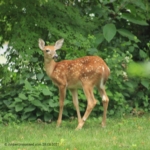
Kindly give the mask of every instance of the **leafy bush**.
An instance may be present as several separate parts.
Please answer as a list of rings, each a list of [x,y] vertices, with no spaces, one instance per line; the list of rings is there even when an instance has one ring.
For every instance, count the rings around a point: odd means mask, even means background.
[[[72,59],[87,55],[99,55],[104,59],[110,68],[111,74],[106,86],[108,95],[110,99],[108,114],[121,116],[132,111],[133,108],[142,109],[146,112],[150,110],[149,104],[150,100],[149,88],[150,88],[149,78],[138,76],[139,72],[133,73],[134,71],[140,69],[132,62],[137,61],[149,61],[150,56],[149,49],[149,25],[148,23],[150,18],[149,1],[138,0],[135,2],[121,0],[112,2],[107,0],[101,1],[94,0],[90,1],[54,1],[44,1],[36,0],[32,2],[28,0],[24,1],[17,1],[19,0],[9,1],[6,0],[0,3],[0,21],[1,25],[0,34],[0,42],[2,46],[4,41],[9,41],[9,47],[5,54],[7,58],[7,64],[3,65],[0,65],[0,76],[1,80],[0,87],[0,122],[4,121],[19,120],[35,120],[39,118],[45,121],[49,121],[57,118],[58,112],[58,91],[45,74],[43,67],[43,58],[42,51],[39,50],[37,41],[39,37],[45,39],[47,44],[52,44],[48,41],[54,42],[60,38],[64,38],[65,42],[61,50],[59,52],[59,60],[68,59]],[[63,116],[67,117],[76,116],[76,112],[72,103],[70,92],[68,91],[65,103],[65,107]],[[93,90],[98,103],[91,115],[97,117],[103,110],[100,96],[96,90]],[[82,115],[86,108],[87,103],[83,91],[79,90],[79,97],[81,113]]]

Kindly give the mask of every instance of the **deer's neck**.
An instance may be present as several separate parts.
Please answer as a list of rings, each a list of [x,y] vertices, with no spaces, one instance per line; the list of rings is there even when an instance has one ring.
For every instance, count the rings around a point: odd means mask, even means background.
[[[46,72],[49,77],[51,77],[53,72],[56,65],[56,63],[53,59],[49,61],[45,60],[44,59],[44,64]]]

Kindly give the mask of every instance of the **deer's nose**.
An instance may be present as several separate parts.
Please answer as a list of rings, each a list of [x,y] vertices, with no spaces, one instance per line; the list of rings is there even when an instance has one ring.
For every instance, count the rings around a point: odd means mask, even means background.
[[[58,57],[57,53],[56,55],[53,56],[53,59],[57,59]]]

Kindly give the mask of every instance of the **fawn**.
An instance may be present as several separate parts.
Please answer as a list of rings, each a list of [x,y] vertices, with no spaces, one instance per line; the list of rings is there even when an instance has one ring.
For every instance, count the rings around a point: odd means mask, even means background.
[[[55,45],[51,46],[45,46],[45,42],[41,39],[39,39],[39,48],[43,51],[44,55],[44,63],[46,72],[56,86],[58,87],[59,91],[59,114],[57,122],[57,126],[60,126],[62,119],[62,115],[63,111],[64,101],[66,94],[66,89],[68,89],[72,92],[73,103],[76,109],[77,113],[78,121],[78,125],[76,129],[81,129],[83,126],[86,120],[90,114],[95,105],[96,105],[97,101],[94,97],[93,90],[94,87],[97,87],[100,94],[102,98],[103,106],[104,111],[103,109],[102,127],[105,127],[106,123],[107,108],[108,108],[109,99],[107,95],[105,90],[105,86],[104,86],[109,76],[110,72],[110,70],[106,64],[103,60],[103,59],[97,56],[87,56],[83,57],[73,60],[64,60],[56,63],[54,59],[58,57],[56,50],[60,49],[63,45],[64,39],[61,39],[56,42]],[[83,88],[83,90],[87,99],[87,107],[84,116],[81,118],[78,102],[78,98],[77,89],[79,88]]]

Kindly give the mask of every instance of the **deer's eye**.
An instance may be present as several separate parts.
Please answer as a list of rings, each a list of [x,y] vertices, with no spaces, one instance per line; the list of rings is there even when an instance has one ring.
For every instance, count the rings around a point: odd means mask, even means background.
[[[46,50],[46,52],[49,52],[49,50]]]

